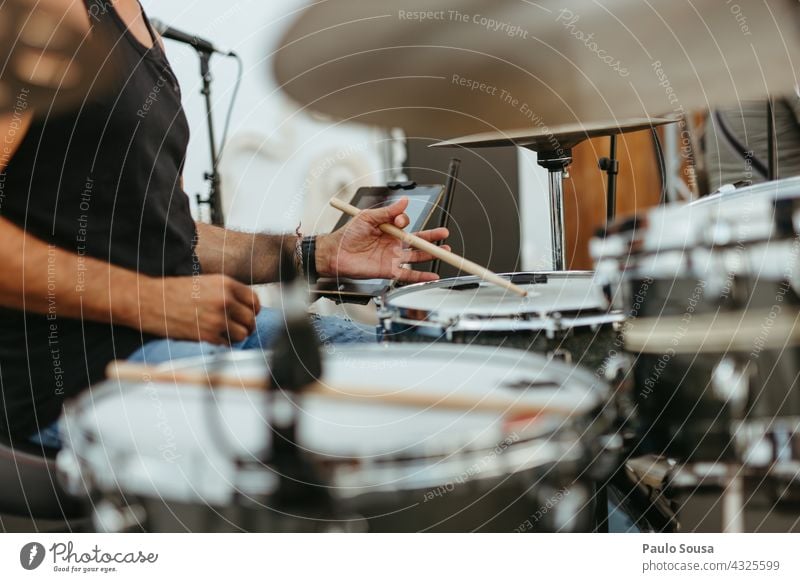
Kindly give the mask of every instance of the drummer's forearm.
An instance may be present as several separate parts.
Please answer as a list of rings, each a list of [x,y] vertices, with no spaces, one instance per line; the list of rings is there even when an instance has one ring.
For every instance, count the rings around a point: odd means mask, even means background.
[[[197,223],[198,242],[195,250],[204,273],[217,273],[224,274],[246,284],[259,284],[275,282],[279,279],[279,270],[281,253],[284,248],[288,256],[294,256],[297,240],[296,234],[281,235],[243,232],[227,229],[203,223]]]

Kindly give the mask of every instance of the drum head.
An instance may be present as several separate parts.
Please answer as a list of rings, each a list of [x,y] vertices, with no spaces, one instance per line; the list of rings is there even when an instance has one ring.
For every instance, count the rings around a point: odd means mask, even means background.
[[[592,272],[549,272],[545,273],[520,273],[503,275],[528,291],[528,297],[522,298],[513,293],[474,277],[459,277],[428,283],[412,285],[386,295],[385,305],[388,309],[409,310],[436,314],[439,319],[444,320],[468,316],[485,317],[513,317],[521,315],[533,316],[557,313],[571,313],[583,311],[602,310],[607,304],[600,287],[595,284]]]
[[[573,424],[602,403],[607,391],[590,374],[529,353],[501,348],[466,346],[426,346],[413,345],[336,348],[324,357],[324,383],[336,390],[375,391],[375,402],[311,395],[297,399],[298,443],[310,456],[330,463],[367,462],[438,458],[470,452],[491,451],[510,434],[509,419],[502,411],[485,411],[387,404],[381,395],[419,391],[444,397],[455,394],[486,398],[500,397],[546,410],[516,438],[531,439],[533,433],[550,434]],[[94,481],[113,488],[125,483],[125,490],[177,499],[202,497],[222,501],[232,492],[236,462],[262,459],[272,440],[270,402],[263,390],[213,389],[196,385],[127,383],[109,380],[67,407],[65,414],[65,443],[90,468]],[[234,387],[241,378],[267,376],[267,354],[255,351],[175,363],[174,369],[213,372],[226,378],[225,383]]]

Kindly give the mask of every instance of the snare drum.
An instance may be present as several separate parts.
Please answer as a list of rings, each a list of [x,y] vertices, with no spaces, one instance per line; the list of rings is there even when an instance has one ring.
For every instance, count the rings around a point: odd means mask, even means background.
[[[581,271],[565,272],[535,272],[506,274],[501,276],[526,289],[528,296],[523,298],[471,275],[412,285],[388,293],[383,300],[379,315],[382,321],[383,339],[392,342],[421,342],[442,341],[466,344],[498,345],[525,349],[586,367],[594,371],[604,371],[608,354],[613,352],[619,326],[624,319],[622,312],[609,312],[601,287],[596,284],[592,272]]]
[[[613,439],[605,438],[607,423],[602,412],[608,389],[588,373],[525,352],[494,347],[405,345],[338,348],[324,357],[323,383],[338,390],[375,391],[374,403],[312,394],[297,396],[297,440],[306,460],[314,467],[337,509],[333,517],[294,513],[276,504],[274,495],[282,478],[264,461],[273,437],[268,423],[272,395],[264,391],[168,383],[139,383],[109,380],[67,405],[64,413],[64,448],[57,460],[63,479],[73,493],[83,489],[95,499],[96,523],[99,530],[198,531],[320,531],[341,530],[406,532],[415,531],[580,531],[592,527],[591,481],[604,477],[613,466]],[[513,418],[498,410],[414,407],[385,401],[380,395],[418,391],[439,396],[502,397],[543,411],[529,418]],[[216,374],[228,386],[266,377],[268,353],[242,352],[171,364],[174,370]]]
[[[691,205],[670,205],[653,209],[642,218],[617,225],[608,236],[591,241],[598,277],[605,281],[616,306],[626,309],[629,319],[624,328],[625,346],[634,357],[635,398],[641,423],[642,452],[665,453],[685,461],[739,462],[776,472],[795,466],[800,457],[796,436],[785,428],[800,425],[800,392],[796,386],[800,365],[800,301],[797,294],[798,240],[793,225],[798,224],[795,208],[800,200],[800,180],[794,179],[744,188],[734,194]]]

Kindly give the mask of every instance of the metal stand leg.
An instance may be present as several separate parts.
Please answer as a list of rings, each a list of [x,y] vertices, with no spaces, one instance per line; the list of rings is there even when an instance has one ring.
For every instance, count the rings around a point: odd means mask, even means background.
[[[744,495],[743,480],[740,467],[733,465],[728,468],[729,472],[726,485],[722,493],[722,533],[742,533],[745,531],[744,506]]]
[[[778,180],[778,151],[776,127],[774,98],[769,97],[767,101],[767,122],[768,144],[768,180]]]
[[[538,152],[538,164],[545,168],[549,171],[549,181],[552,263],[552,269],[556,271],[565,271],[565,236],[563,202],[563,181],[567,168],[572,161],[571,150],[559,150],[554,152]]]
[[[448,228],[451,216],[454,193],[457,183],[461,160],[457,158],[451,158],[449,166],[447,179],[440,217],[439,226]],[[431,263],[431,271],[440,275],[441,264],[438,258]],[[442,244],[441,241],[436,245],[438,246]]]
[[[599,168],[603,171],[607,173],[607,189],[606,212],[606,225],[609,226],[615,217],[616,201],[616,187],[617,175],[619,171],[619,163],[616,158],[617,142],[617,135],[611,135],[609,145],[609,156],[600,158],[599,163]]]
[[[563,191],[563,172],[559,170],[549,172],[549,189],[550,197],[551,231],[552,268],[557,271],[561,271],[565,269],[564,254],[565,241],[564,232]]]
[[[595,505],[594,510],[594,519],[595,521],[593,530],[597,533],[609,533],[609,505],[607,483],[594,482],[594,501]]]
[[[199,52],[202,87],[200,91],[204,98],[209,140],[211,163],[211,170],[203,175],[209,184],[209,190],[205,199],[198,194],[198,205],[208,205],[210,222],[216,225],[224,226],[224,217],[220,189],[220,178],[218,170],[218,157],[212,112],[211,90],[212,76],[209,63],[211,55],[205,52]]]

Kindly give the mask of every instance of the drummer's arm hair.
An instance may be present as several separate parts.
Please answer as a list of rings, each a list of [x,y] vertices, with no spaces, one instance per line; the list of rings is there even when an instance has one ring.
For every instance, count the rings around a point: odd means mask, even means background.
[[[297,234],[271,234],[243,232],[198,222],[197,226],[197,242],[195,251],[204,274],[216,273],[226,275],[248,285],[276,282],[279,277],[279,262],[283,252],[293,257],[297,243]]]
[[[149,296],[152,279],[137,273],[88,256],[81,256],[48,243],[22,229],[5,218],[0,217],[0,261],[3,265],[3,275],[0,279],[0,306],[42,314],[55,322],[57,317],[64,317],[114,323],[136,328],[140,327],[138,303],[140,295]]]
[[[137,273],[88,256],[81,256],[48,243],[21,228],[4,217],[0,217],[0,263],[3,267],[0,283],[0,306],[47,315],[52,321],[57,317],[83,318],[96,321],[111,322],[138,328],[140,323],[138,304],[140,294],[147,297],[155,280]],[[31,115],[27,114],[14,121],[10,115],[0,115],[0,139],[3,143],[4,156],[0,156],[0,175],[4,171],[30,125]]]

